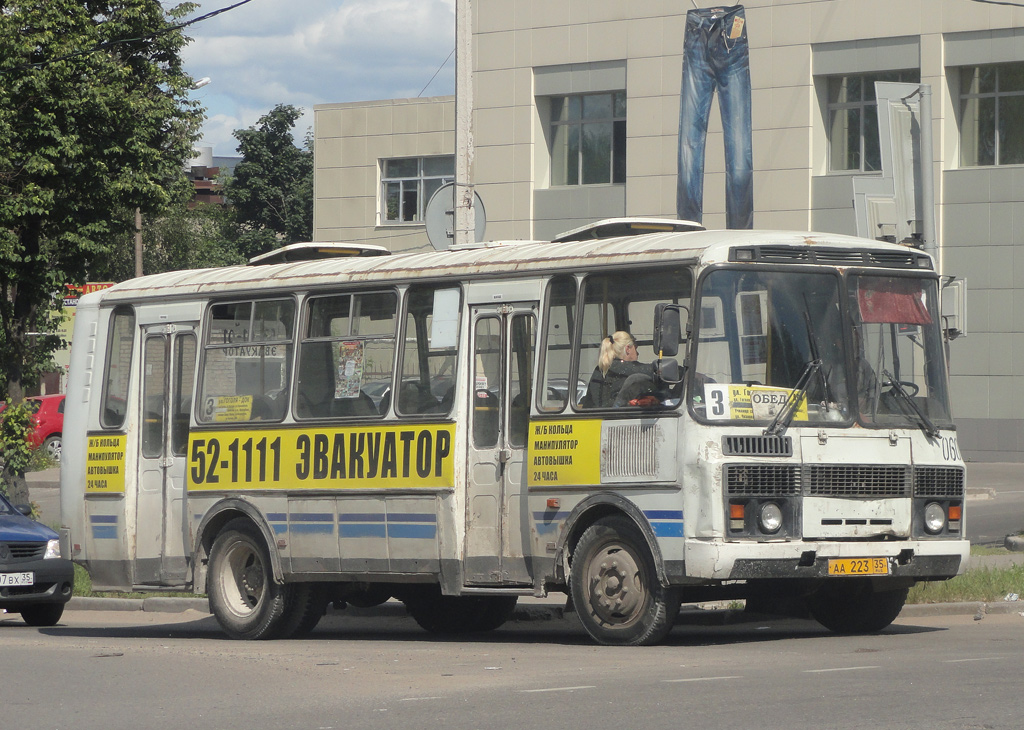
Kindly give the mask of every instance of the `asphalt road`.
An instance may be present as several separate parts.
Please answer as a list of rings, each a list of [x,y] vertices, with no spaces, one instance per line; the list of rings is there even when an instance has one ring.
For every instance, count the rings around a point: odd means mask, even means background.
[[[1024,532],[1024,464],[993,464],[971,463],[966,466],[969,496],[966,507],[966,527],[968,536],[973,544],[993,544],[1002,545],[1006,535]],[[981,491],[972,489],[975,485],[981,487]]]
[[[70,728],[74,730],[217,728],[222,730],[400,728],[451,730],[521,727],[540,728],[785,728],[789,730],[858,729],[1019,730],[1024,711],[1020,671],[1024,648],[1024,616],[1018,614],[901,619],[880,636],[836,637],[810,621],[778,620],[723,626],[677,626],[665,645],[648,648],[610,648],[593,645],[574,622],[516,623],[476,640],[444,641],[420,631],[409,618],[361,619],[329,617],[307,641],[237,642],[223,638],[213,619],[196,613],[173,614],[72,611],[53,629],[31,629],[12,616],[0,621],[0,650],[5,670],[0,689],[3,728]]]

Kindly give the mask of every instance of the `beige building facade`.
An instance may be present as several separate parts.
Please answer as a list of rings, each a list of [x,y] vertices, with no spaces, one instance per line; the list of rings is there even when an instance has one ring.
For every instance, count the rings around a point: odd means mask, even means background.
[[[935,212],[941,273],[968,281],[967,335],[950,343],[951,381],[962,450],[970,460],[1024,462],[1024,8],[965,0],[755,0],[744,5],[750,71],[755,228],[856,232],[853,180],[880,176],[874,81],[929,84],[932,94]],[[562,231],[602,218],[621,216],[675,217],[684,33],[692,2],[653,0],[476,0],[474,7],[474,183],[488,214],[485,239],[528,238],[547,240]],[[428,247],[421,213],[430,192],[451,177],[449,161],[454,149],[454,101],[446,97],[316,106],[315,112],[316,160],[315,239],[375,242],[397,251]],[[709,228],[724,228],[726,179],[723,130],[715,94],[707,131],[702,223]]]

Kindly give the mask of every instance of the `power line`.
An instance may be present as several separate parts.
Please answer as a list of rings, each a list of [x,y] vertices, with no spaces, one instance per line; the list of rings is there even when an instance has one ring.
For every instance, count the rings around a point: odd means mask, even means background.
[[[195,24],[235,9],[249,3],[253,0],[240,0],[233,4],[207,13],[187,21],[166,27],[148,35],[136,37],[116,39],[102,42],[91,48],[43,61],[22,64],[6,70],[0,70],[0,74],[6,73],[10,71],[33,68],[38,69],[54,63],[94,53],[121,44],[149,40],[157,37]]]
[[[455,48],[454,47],[445,60],[438,68],[430,79],[417,96],[417,98],[421,97],[422,95],[447,63],[455,52]]]

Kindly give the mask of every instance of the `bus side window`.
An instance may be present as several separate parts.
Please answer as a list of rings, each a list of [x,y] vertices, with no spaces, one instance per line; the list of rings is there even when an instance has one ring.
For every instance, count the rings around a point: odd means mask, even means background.
[[[411,286],[406,297],[406,313],[401,360],[402,367],[398,390],[397,410],[400,415],[415,415],[450,412],[453,402],[452,396],[456,382],[457,350],[461,304],[459,288],[441,285]]]
[[[552,279],[549,285],[544,327],[544,361],[542,367],[543,376],[537,399],[539,411],[558,412],[565,408],[571,397],[575,398],[585,387],[585,383],[580,383],[572,378],[570,373],[575,312],[576,282],[572,276],[559,276]]]
[[[291,298],[215,303],[210,307],[200,384],[199,420],[206,422],[276,421],[282,419],[286,411],[291,377],[295,308],[294,302]]]
[[[127,401],[132,365],[135,324],[134,310],[129,307],[118,307],[113,313],[110,322],[105,364],[104,387],[100,417],[101,426],[105,428],[119,428],[123,427],[127,412]]]

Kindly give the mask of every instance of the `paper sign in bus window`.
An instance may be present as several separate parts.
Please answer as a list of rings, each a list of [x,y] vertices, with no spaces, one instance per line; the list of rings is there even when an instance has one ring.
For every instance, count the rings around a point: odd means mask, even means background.
[[[359,396],[362,385],[364,365],[364,350],[362,341],[344,341],[339,344],[336,367],[337,371],[335,386],[335,399],[355,398]]]

